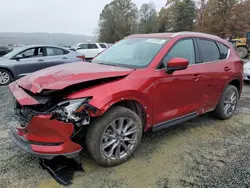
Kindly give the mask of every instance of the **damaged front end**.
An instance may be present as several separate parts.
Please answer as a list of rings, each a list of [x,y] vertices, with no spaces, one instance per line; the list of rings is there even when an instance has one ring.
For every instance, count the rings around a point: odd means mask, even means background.
[[[93,97],[88,97],[79,99],[71,100],[66,99],[65,93],[61,94],[57,92],[50,92],[38,94],[34,94],[15,84],[11,84],[9,88],[15,97],[16,101],[15,109],[20,125],[10,128],[9,134],[13,141],[21,148],[27,152],[40,158],[47,159],[52,159],[58,156],[64,156],[68,158],[76,157],[84,147],[84,138],[87,126],[91,120],[91,114],[95,114],[98,109],[90,105],[89,102]],[[22,101],[26,100],[26,104],[29,98],[32,98],[32,105],[25,105]],[[22,96],[19,96],[21,92]]]

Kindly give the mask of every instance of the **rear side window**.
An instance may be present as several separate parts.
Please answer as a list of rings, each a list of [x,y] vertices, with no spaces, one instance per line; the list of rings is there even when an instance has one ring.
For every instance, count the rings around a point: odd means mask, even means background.
[[[101,43],[99,44],[101,47],[102,48],[106,48],[106,45]]]
[[[77,49],[88,49],[88,45],[86,44],[80,44]]]
[[[220,59],[222,60],[227,58],[228,54],[229,48],[227,47],[223,44],[219,42],[216,43],[218,44],[220,51]]]
[[[51,56],[64,55],[64,50],[57,48],[46,48],[47,52],[47,56]]]
[[[172,58],[177,57],[184,58],[189,60],[189,64],[194,64],[195,62],[195,57],[194,44],[192,39],[185,39],[178,42],[172,47],[163,60],[164,64],[171,60]]]
[[[207,62],[220,60],[220,52],[217,45],[215,41],[203,39],[198,39],[199,51],[201,54],[201,58],[202,62]]]
[[[88,44],[88,49],[98,49],[97,45],[95,44]]]

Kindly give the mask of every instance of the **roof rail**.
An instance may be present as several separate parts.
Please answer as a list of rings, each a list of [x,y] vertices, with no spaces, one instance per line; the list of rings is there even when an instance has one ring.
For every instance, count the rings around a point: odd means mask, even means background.
[[[171,37],[173,38],[173,37],[185,34],[197,34],[210,37],[221,38],[215,35],[208,34],[200,32],[185,31],[180,31],[182,32],[178,32],[172,35]]]

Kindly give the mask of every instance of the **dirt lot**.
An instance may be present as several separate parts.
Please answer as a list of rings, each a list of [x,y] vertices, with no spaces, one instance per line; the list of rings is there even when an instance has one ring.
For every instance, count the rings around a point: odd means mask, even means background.
[[[152,187],[161,188],[172,187],[176,188],[181,187],[232,187],[243,188],[250,187],[250,84],[246,84],[243,93],[236,115],[231,119],[227,121],[218,121],[208,114],[173,128],[155,133],[147,133],[133,158],[125,164],[112,168],[103,168],[96,165],[94,161],[87,157],[84,162],[83,166],[86,172],[84,173],[75,173],[72,187],[90,188],[131,187],[129,188]],[[7,133],[7,127],[13,123],[16,123],[12,115],[12,98],[6,87],[0,87],[0,102],[1,106],[0,115],[0,188],[11,187],[40,187],[53,188],[60,187],[50,176],[47,172],[41,169],[38,164],[38,159],[32,157],[20,151],[10,140]]]

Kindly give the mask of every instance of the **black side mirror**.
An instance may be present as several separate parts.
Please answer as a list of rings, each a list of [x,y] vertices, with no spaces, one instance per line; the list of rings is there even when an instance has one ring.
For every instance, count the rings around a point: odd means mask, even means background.
[[[14,57],[12,59],[16,60],[17,61],[21,61],[19,60],[23,58],[19,57]]]

